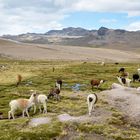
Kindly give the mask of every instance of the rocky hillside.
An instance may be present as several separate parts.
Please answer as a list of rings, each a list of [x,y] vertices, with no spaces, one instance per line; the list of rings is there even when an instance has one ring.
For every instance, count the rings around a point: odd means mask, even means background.
[[[78,28],[68,27],[70,28],[65,28],[61,30],[53,30],[49,31],[44,34],[39,34],[31,33],[23,34],[15,36],[11,35],[5,35],[1,37],[3,38],[15,40],[21,42],[27,43],[46,44],[64,45],[81,46],[100,47],[114,48],[117,49],[125,49],[132,50],[139,49],[140,47],[140,31],[132,32],[131,32],[124,30],[119,29],[113,30],[115,29],[110,29],[103,27],[102,27],[97,30],[87,30],[82,28]]]
[[[85,36],[91,34],[92,31],[88,30],[78,27],[79,28],[67,27],[69,28],[65,28],[61,30],[51,30],[46,33],[45,34],[45,35],[52,36],[52,35],[55,36]]]

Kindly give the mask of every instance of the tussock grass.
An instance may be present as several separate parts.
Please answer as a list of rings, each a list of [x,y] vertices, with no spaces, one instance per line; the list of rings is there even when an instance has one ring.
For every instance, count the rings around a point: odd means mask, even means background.
[[[135,73],[140,64],[121,64],[117,65],[113,64],[107,64],[104,66],[100,66],[99,64],[88,62],[87,63],[70,61],[71,62],[53,61],[20,61],[4,59],[0,59],[0,64],[7,66],[5,69],[0,69],[1,74],[0,81],[0,112],[3,112],[3,117],[6,118],[9,110],[9,104],[10,100],[20,98],[29,98],[30,95],[29,92],[30,89],[35,89],[39,92],[47,95],[50,88],[54,87],[55,81],[58,78],[62,78],[64,83],[61,94],[61,101],[59,102],[53,99],[48,101],[48,114],[46,115],[39,114],[39,109],[36,114],[33,114],[33,110],[30,111],[31,118],[21,118],[21,111],[17,111],[15,115],[18,117],[16,120],[0,120],[0,139],[4,140],[15,139],[25,140],[36,139],[41,139],[43,140],[56,138],[59,139],[84,139],[86,135],[89,139],[96,135],[96,136],[115,139],[130,139],[134,140],[138,138],[139,129],[135,128],[133,130],[128,127],[129,122],[124,122],[122,113],[115,111],[115,109],[110,109],[109,103],[102,99],[97,104],[97,108],[108,108],[109,111],[112,112],[112,116],[103,124],[98,122],[99,123],[62,123],[57,120],[57,115],[65,113],[76,116],[83,115],[87,114],[87,109],[86,98],[89,93],[94,92],[98,93],[103,90],[110,89],[110,87],[113,82],[117,82],[116,76],[118,71],[120,67],[125,67],[130,74],[130,78],[134,72]],[[40,116],[49,116],[53,118],[51,124],[40,125],[40,126],[31,129],[28,123],[32,117],[38,117]],[[94,88],[94,91],[91,90],[90,81],[92,79],[104,79],[108,81],[98,89]],[[23,76],[23,80],[20,86],[18,87],[15,86],[16,82],[16,78],[17,74],[21,74]],[[73,92],[71,88],[77,83],[85,85],[81,87],[79,92]],[[137,88],[140,84],[137,82],[131,85]],[[56,69],[53,73],[53,66]],[[127,128],[127,130],[123,131],[124,128]],[[119,129],[117,125],[121,125]]]

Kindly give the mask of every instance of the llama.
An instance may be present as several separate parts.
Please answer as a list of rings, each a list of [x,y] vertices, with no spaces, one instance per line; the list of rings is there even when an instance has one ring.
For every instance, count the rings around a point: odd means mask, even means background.
[[[0,112],[0,119],[3,119],[3,114],[4,113]]]
[[[21,85],[22,77],[19,73],[17,76],[17,81],[16,86],[19,86],[20,83]]]
[[[60,94],[59,96],[60,92],[60,89],[58,87],[54,87],[56,88],[52,88],[49,92],[49,95],[47,96],[49,100],[50,97],[54,97],[58,100],[60,100]]]
[[[120,68],[119,73],[121,73],[121,77],[128,78],[129,77],[129,73],[125,71],[125,68]]]
[[[57,79],[56,84],[55,82],[55,87],[53,88],[49,91],[49,95],[47,96],[49,100],[50,97],[54,97],[58,100],[60,100],[60,94],[59,96],[60,92],[60,91],[62,87],[62,80],[61,79]]]
[[[105,62],[103,60],[100,65],[103,66],[105,66]]]
[[[58,87],[59,89],[59,91],[62,87],[62,83],[63,83],[61,79],[57,79],[56,84],[55,82],[55,87]]]
[[[128,78],[129,77],[129,73],[127,72],[122,72],[121,75],[121,77]]]
[[[136,74],[133,74],[133,82],[138,81],[140,82],[140,67],[139,69],[138,67],[137,72]]]
[[[34,106],[34,115],[36,112],[36,105],[39,105],[40,114],[41,112],[42,114],[41,105],[43,105],[44,110],[43,108],[43,113],[47,113],[47,103],[48,99],[46,95],[42,94],[38,94],[40,95],[37,95]]]
[[[133,81],[131,79],[118,76],[117,77],[117,78],[120,84],[124,86],[127,85],[129,87],[130,87],[130,83]]]
[[[91,115],[92,110],[94,110],[94,103],[95,105],[98,99],[97,95],[95,93],[93,94],[89,94],[87,97],[88,111],[90,117]]]
[[[95,88],[95,85],[98,89],[101,85],[102,84],[106,81],[104,80],[98,80],[92,79],[94,80],[90,80],[92,81],[90,82],[92,87],[92,91],[94,86]]]
[[[120,68],[119,71],[119,73],[122,72],[126,71],[125,70],[125,68]]]
[[[139,77],[140,75],[140,68],[138,68],[137,70]]]
[[[11,109],[8,113],[8,118],[10,119],[12,115],[13,120],[14,118],[15,120],[14,114],[17,109],[21,109],[22,111],[22,116],[24,117],[26,111],[27,116],[29,117],[28,109],[34,105],[34,102],[36,97],[36,93],[35,92],[33,93],[32,94],[29,99],[18,99],[10,101],[9,105]]]
[[[140,76],[137,74],[133,74],[133,82],[138,81],[140,81]]]

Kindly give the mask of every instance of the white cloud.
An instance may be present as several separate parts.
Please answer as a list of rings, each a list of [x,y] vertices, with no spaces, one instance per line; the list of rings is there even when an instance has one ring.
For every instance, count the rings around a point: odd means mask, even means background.
[[[140,0],[0,0],[0,34],[16,34],[28,32],[46,32],[47,30],[54,29],[60,29],[64,26],[60,24],[62,20],[68,16],[71,12],[82,11],[103,12],[113,12],[126,13],[129,17],[136,16],[140,16]],[[105,19],[100,22],[116,22],[116,21],[112,19],[112,21],[107,19]]]
[[[125,29],[131,31],[135,31],[140,30],[140,21],[138,21],[136,22],[130,23],[129,25],[125,27]]]
[[[140,1],[138,0],[115,0],[117,1],[113,0],[97,0],[99,1],[95,0],[80,0],[79,2],[75,4],[75,9],[80,10],[78,11],[83,11],[83,10],[87,11],[102,12],[121,12],[125,13],[129,15],[140,15]],[[136,13],[138,14],[133,14]]]
[[[1,4],[0,5],[0,28],[0,34],[17,34],[29,32],[45,32],[48,30],[55,29],[59,29],[63,28],[63,24],[62,26],[59,21],[66,17],[68,15],[62,12],[61,9],[54,8],[51,3],[47,0],[46,3],[38,3],[39,0],[27,0],[31,3],[19,1],[17,0],[13,0],[12,2],[9,0],[5,0],[2,4],[2,0],[0,0]],[[49,6],[51,7],[47,7],[47,5]],[[41,0],[44,2],[46,1]],[[4,2],[6,1],[7,3]],[[15,1],[15,5],[14,3]]]
[[[118,21],[115,19],[102,19],[98,22],[103,23],[116,23]]]

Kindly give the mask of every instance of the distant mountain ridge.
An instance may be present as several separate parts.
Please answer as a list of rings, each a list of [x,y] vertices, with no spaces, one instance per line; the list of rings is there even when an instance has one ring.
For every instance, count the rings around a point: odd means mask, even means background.
[[[101,47],[113,48],[118,49],[130,48],[131,49],[140,48],[140,31],[128,31],[121,29],[109,29],[105,27],[102,27],[97,30],[89,30],[82,28],[78,27],[76,28],[72,27],[68,27],[61,30],[51,30],[43,34],[32,33],[28,33],[19,35],[5,35],[1,37],[4,38],[13,40],[26,43],[46,44],[64,45],[79,46]]]
[[[61,30],[51,30],[44,34],[47,35],[57,35],[66,36],[64,35],[69,36],[85,36],[91,33],[92,31],[82,28],[78,27],[77,28],[71,27],[67,27],[69,28],[64,28]]]

